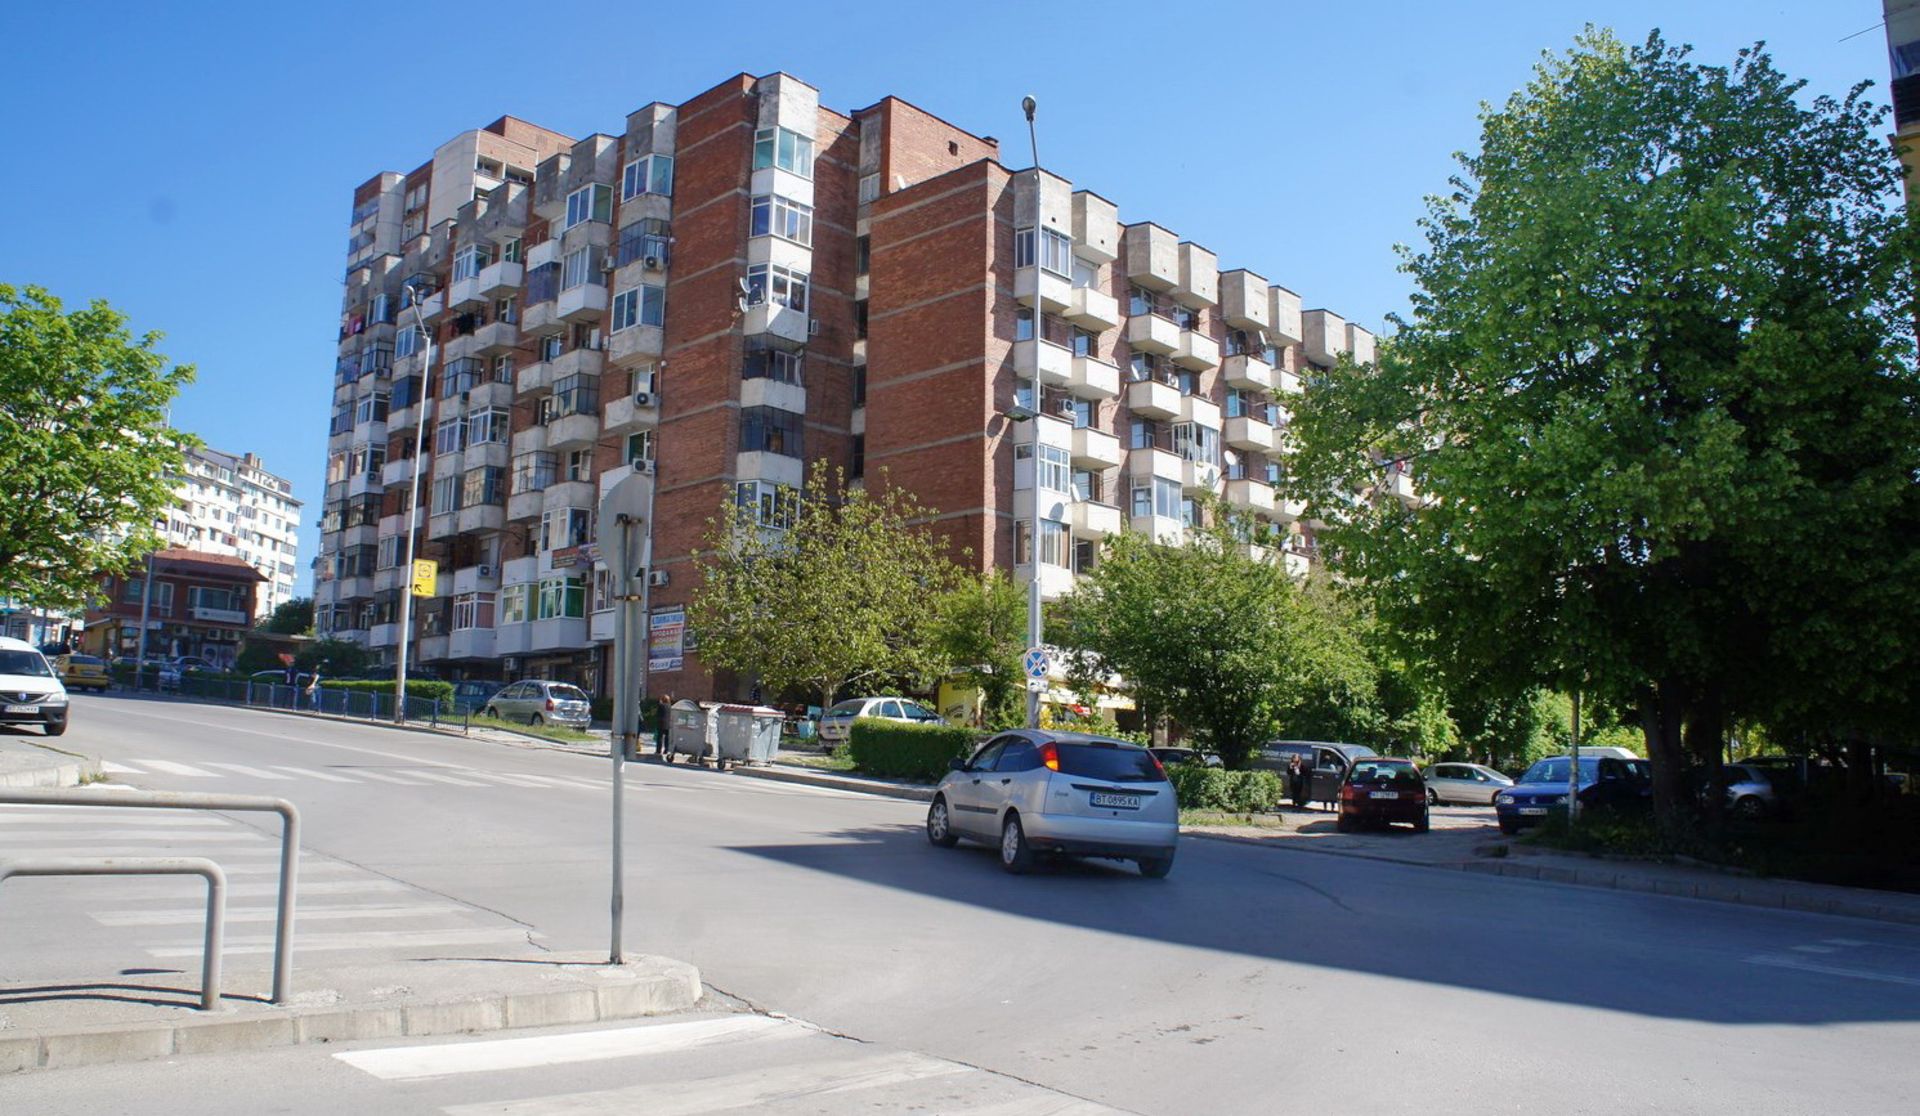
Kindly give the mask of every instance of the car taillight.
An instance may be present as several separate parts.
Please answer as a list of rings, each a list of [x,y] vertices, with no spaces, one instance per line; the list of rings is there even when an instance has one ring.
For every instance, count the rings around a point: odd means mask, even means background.
[[[1060,768],[1057,746],[1050,741],[1042,745],[1039,752],[1042,763],[1049,771],[1058,772]]]
[[[546,698],[545,707],[548,711],[553,711],[556,707],[555,701],[551,698]]]
[[[1166,779],[1166,770],[1160,758],[1149,750],[1148,754],[1156,769],[1156,771],[1162,779]]]
[[[1361,797],[1362,793],[1361,788],[1354,784],[1346,784],[1341,789],[1341,797],[1344,799],[1355,799]]]

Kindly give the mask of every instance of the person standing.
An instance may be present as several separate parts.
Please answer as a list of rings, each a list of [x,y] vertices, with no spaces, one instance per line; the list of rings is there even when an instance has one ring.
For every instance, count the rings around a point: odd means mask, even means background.
[[[672,701],[670,694],[663,693],[652,699],[651,714],[655,738],[655,755],[664,759],[667,753]]]

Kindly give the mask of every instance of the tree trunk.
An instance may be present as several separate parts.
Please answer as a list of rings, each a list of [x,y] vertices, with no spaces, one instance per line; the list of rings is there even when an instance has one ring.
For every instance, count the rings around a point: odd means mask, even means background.
[[[1684,817],[1685,803],[1684,782],[1686,760],[1681,731],[1684,710],[1677,683],[1667,682],[1656,686],[1641,702],[1640,709],[1647,750],[1653,773],[1653,803],[1656,822],[1663,831],[1672,832],[1679,828]]]
[[[1725,796],[1722,790],[1723,746],[1725,724],[1723,707],[1717,697],[1710,695],[1702,699],[1692,710],[1686,726],[1686,742],[1693,759],[1702,766],[1706,793],[1702,811],[1710,837],[1717,842],[1723,836],[1725,820]]]

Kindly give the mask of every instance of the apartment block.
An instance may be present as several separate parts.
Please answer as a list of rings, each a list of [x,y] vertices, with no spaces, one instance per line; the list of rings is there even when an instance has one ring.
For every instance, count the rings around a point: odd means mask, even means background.
[[[141,649],[141,621],[146,620],[145,654],[150,658],[199,657],[217,668],[230,669],[236,661],[240,644],[257,614],[256,597],[264,590],[265,579],[251,563],[237,556],[180,548],[165,548],[121,576],[102,578],[102,601],[86,611],[83,645],[88,652],[103,656],[135,657]],[[151,570],[152,588],[145,583]]]
[[[1211,494],[1274,525],[1278,536],[1262,554],[1304,572],[1313,532],[1285,491],[1277,459],[1293,398],[1313,365],[1372,357],[1373,334],[1246,268],[1223,271],[1214,252],[1150,221],[1122,222],[1118,205],[1051,173],[1005,168],[998,144],[894,97],[846,114],[823,106],[816,88],[782,73],[734,77],[680,104],[652,103],[629,115],[621,132],[574,139],[508,117],[445,144],[419,169],[372,178],[355,191],[316,592],[320,629],[394,654],[407,532],[441,570],[436,594],[415,608],[417,667],[447,677],[549,677],[604,691],[612,629],[607,572],[596,551],[594,511],[603,492],[639,470],[655,493],[651,668],[655,692],[746,697],[753,680],[708,674],[683,619],[708,521],[728,504],[749,509],[764,529],[779,530],[809,466],[824,460],[863,485],[905,485],[933,512],[933,526],[976,566],[1007,568],[1057,597],[1098,560],[1100,539],[1127,529],[1178,541]],[[405,506],[419,444],[421,506],[409,526]],[[1037,499],[1040,538],[1026,537]]]
[[[1884,29],[1888,45],[1891,80],[1891,100],[1895,130],[1893,141],[1899,149],[1908,172],[1906,187],[1908,199],[1912,201],[1916,169],[1920,171],[1920,5],[1908,0],[1883,0]]]
[[[259,456],[250,453],[235,455],[204,448],[189,450],[184,471],[176,486],[177,503],[158,527],[165,546],[239,558],[258,571],[263,579],[251,602],[260,619],[293,596],[302,501],[293,497],[291,483],[265,469]]]

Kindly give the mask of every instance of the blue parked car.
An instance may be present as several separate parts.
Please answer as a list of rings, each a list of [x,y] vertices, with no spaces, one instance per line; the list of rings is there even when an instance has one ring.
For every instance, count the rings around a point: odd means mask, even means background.
[[[1552,811],[1565,809],[1571,757],[1559,756],[1540,759],[1511,787],[1502,789],[1493,798],[1501,832],[1514,835],[1521,827],[1543,823]],[[1649,808],[1652,792],[1651,766],[1647,760],[1582,755],[1579,762],[1579,796],[1582,810],[1601,808],[1629,811]]]

